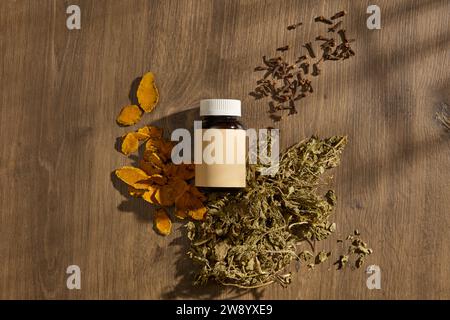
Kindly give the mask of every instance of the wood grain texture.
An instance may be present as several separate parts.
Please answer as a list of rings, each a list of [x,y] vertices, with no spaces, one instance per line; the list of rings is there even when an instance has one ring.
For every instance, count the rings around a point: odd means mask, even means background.
[[[314,299],[450,299],[450,207],[449,134],[432,118],[440,101],[450,102],[450,42],[449,1],[415,0],[377,1],[382,13],[382,30],[370,31],[366,27],[368,1],[290,1],[228,0],[94,1],[4,0],[0,2],[1,103],[0,122],[0,299],[96,299],[227,298]],[[350,12],[345,24],[350,36],[356,38],[354,59],[329,65],[315,82],[316,93],[300,103],[299,113],[276,124],[281,130],[282,146],[286,147],[313,134],[324,136],[347,133],[349,140],[342,164],[334,173],[336,190],[339,200],[335,216],[339,234],[345,235],[357,227],[375,251],[367,262],[382,267],[382,290],[367,290],[364,270],[336,272],[323,267],[310,272],[302,270],[288,289],[273,286],[261,291],[235,293],[212,286],[192,288],[189,275],[192,266],[183,253],[186,244],[180,227],[167,239],[152,232],[151,211],[142,201],[127,199],[124,188],[110,176],[115,168],[133,162],[114,150],[116,139],[128,130],[115,125],[115,118],[121,107],[129,102],[129,89],[134,79],[149,70],[155,71],[161,95],[160,104],[140,123],[158,123],[168,130],[189,125],[196,116],[195,107],[201,98],[228,97],[242,99],[244,120],[248,127],[262,128],[273,124],[267,116],[265,104],[248,96],[258,76],[253,70],[263,54],[273,54],[275,48],[290,43],[300,43],[317,35],[318,26],[307,23],[297,32],[287,32],[285,26],[300,21],[309,22],[318,14],[330,15],[341,9]],[[82,30],[68,31],[65,25],[67,5],[76,3],[82,8]],[[82,272],[82,290],[67,290],[65,269],[72,264],[80,265]],[[322,244],[323,248],[335,249],[335,239]]]

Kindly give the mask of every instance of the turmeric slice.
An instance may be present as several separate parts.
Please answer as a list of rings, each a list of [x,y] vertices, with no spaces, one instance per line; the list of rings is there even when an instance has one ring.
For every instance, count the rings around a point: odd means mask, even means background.
[[[188,214],[192,219],[197,220],[204,220],[205,215],[207,211],[206,207],[202,206],[201,207],[195,208],[188,211]]]
[[[159,187],[153,187],[153,186],[148,189],[150,190],[145,191],[142,196],[143,199],[151,204],[156,205],[158,205],[158,201],[155,198],[155,194]]]
[[[161,147],[162,142],[160,138],[152,138],[148,139],[145,145],[145,151],[150,152],[148,153],[157,152]]]
[[[128,126],[136,124],[141,118],[142,114],[142,110],[136,105],[128,105],[124,107],[123,107],[116,120],[118,124],[125,126]]]
[[[156,167],[150,162],[149,162],[142,159],[139,162],[139,167],[144,171],[150,176],[154,175],[155,174],[159,174],[161,173],[161,169]]]
[[[144,141],[150,138],[149,135],[148,135],[144,133],[139,131],[140,129],[138,131],[133,133],[133,134],[138,141]]]
[[[172,227],[172,223],[168,215],[168,214],[165,208],[160,208],[155,211],[154,218],[153,217],[154,228],[162,235],[166,236],[170,234],[171,232]]]
[[[149,162],[155,167],[161,170],[163,170],[165,166],[164,162],[163,161],[157,153],[153,152],[146,152],[148,151],[144,152],[144,156],[143,157],[145,161]]]
[[[188,191],[188,186],[186,182],[180,179],[171,179],[168,183],[160,187],[154,194],[154,198],[158,204],[165,207],[169,207],[173,205],[178,198],[184,194],[187,189]]]
[[[195,174],[195,166],[190,164],[181,164],[176,166],[176,176],[181,179],[185,180],[189,180],[194,178]]]
[[[170,160],[171,158],[171,154],[174,144],[172,141],[162,141],[160,144],[159,151],[161,158],[162,158],[166,161]]]
[[[139,142],[137,138],[135,137],[134,133],[130,133],[126,134],[122,141],[121,150],[124,155],[128,155],[137,151],[139,147]]]
[[[168,207],[172,206],[175,203],[178,191],[178,190],[174,189],[172,185],[166,184],[157,190],[154,196],[157,201],[161,206]]]
[[[173,177],[175,178],[171,178],[168,182],[168,185],[170,185],[176,193],[175,196],[177,198],[181,196],[185,191],[189,189],[189,187],[187,183],[183,180],[178,178],[179,177]]]
[[[163,135],[163,129],[155,126],[146,126],[148,133],[151,138],[161,139]]]
[[[189,185],[189,191],[192,195],[196,197],[201,201],[205,201],[207,198],[203,193],[199,191],[197,187],[193,185]]]
[[[139,85],[137,92],[137,97],[141,108],[147,113],[152,111],[155,107],[159,100],[159,93],[154,82],[155,78],[153,72],[147,72],[142,78]]]
[[[170,164],[166,164],[163,170],[165,175],[170,178],[178,176],[177,175],[177,165],[173,164],[174,163],[168,163]]]
[[[204,201],[205,197],[198,189],[190,185],[188,189],[179,197],[175,201],[176,210],[185,210],[188,216],[195,220],[203,220],[207,210],[202,201]]]
[[[150,130],[148,126],[144,126],[144,127],[138,129],[137,132],[137,133],[142,134],[142,135],[148,137],[146,138],[150,138]]]
[[[125,166],[116,170],[115,173],[117,177],[130,186],[136,189],[148,189],[151,184],[148,180],[150,177],[141,169],[130,166]]]
[[[150,180],[156,184],[161,185],[165,185],[167,181],[167,178],[164,176],[160,174],[157,173],[150,176]]]

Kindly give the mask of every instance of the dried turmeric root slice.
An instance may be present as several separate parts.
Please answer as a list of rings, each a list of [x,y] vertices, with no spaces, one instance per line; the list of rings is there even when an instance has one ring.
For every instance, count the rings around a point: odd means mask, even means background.
[[[168,207],[172,206],[175,203],[177,191],[176,189],[175,191],[171,185],[163,185],[162,187],[158,189],[154,195],[155,198],[159,205],[166,207]]]
[[[206,207],[203,205],[202,201],[204,201],[205,197],[198,189],[190,185],[189,184],[189,188],[182,195],[177,198],[175,202],[176,210],[181,212],[180,213],[184,211],[188,216],[195,220],[203,220],[207,211]]]
[[[148,188],[148,189],[142,196],[143,199],[151,204],[156,205],[158,205],[158,203],[154,196],[156,192],[160,187],[158,186],[152,186]]]
[[[136,94],[141,108],[147,113],[152,111],[155,107],[159,100],[159,93],[154,81],[154,75],[152,72],[148,72],[143,76],[141,80]]]
[[[125,166],[115,171],[116,176],[128,185],[136,189],[148,189],[151,182],[147,180],[151,178],[142,170],[138,168],[130,166]]]
[[[194,208],[188,211],[188,215],[194,220],[204,220],[207,211],[206,207],[202,206],[198,206],[200,207]]]
[[[162,235],[166,236],[170,234],[171,232],[172,227],[172,223],[167,213],[166,209],[162,208],[156,210],[153,221],[154,225],[154,228]]]
[[[134,133],[129,133],[127,134],[126,134],[122,141],[121,150],[124,155],[128,155],[137,151],[139,147],[139,141],[136,137]]]
[[[123,107],[121,111],[116,120],[118,124],[125,126],[128,126],[136,124],[141,118],[143,112],[142,111],[137,105],[128,105],[124,107]]]
[[[164,129],[153,126],[149,125],[150,126],[146,126],[140,129],[139,130],[139,131],[144,132],[149,135],[150,138],[154,138],[161,139],[163,135],[163,130]]]
[[[152,175],[161,173],[161,169],[160,169],[156,167],[150,162],[149,162],[142,159],[139,162],[139,168],[146,172],[149,176],[153,176]]]

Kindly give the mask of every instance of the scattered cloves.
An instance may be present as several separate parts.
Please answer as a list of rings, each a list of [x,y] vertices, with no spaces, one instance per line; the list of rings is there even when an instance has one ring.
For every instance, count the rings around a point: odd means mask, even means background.
[[[329,36],[318,35],[314,41],[319,41],[318,46],[321,52],[317,56],[312,42],[307,42],[301,46],[307,50],[307,55],[300,55],[293,64],[280,56],[270,58],[262,56],[263,66],[257,66],[254,70],[258,72],[264,71],[263,77],[256,82],[256,88],[249,94],[256,99],[269,98],[269,109],[270,117],[275,121],[281,120],[281,115],[277,113],[288,109],[288,115],[297,113],[295,103],[314,92],[310,77],[321,75],[320,63],[327,61],[336,61],[348,59],[356,54],[349,44],[355,40],[348,40],[346,36],[345,29],[338,29],[342,26],[342,21],[334,21],[346,15],[346,11],[339,11],[329,19],[322,16],[315,17],[314,21],[323,23],[329,25],[328,32]],[[277,48],[276,51],[283,52],[291,50],[292,46],[290,44]],[[287,26],[287,30],[293,30],[303,24],[299,23]],[[337,33],[338,37],[333,34]]]

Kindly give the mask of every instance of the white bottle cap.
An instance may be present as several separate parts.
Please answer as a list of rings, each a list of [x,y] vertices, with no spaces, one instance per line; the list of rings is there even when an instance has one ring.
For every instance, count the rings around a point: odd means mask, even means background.
[[[241,117],[241,101],[232,99],[206,99],[200,101],[200,116],[234,116]]]

